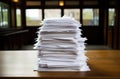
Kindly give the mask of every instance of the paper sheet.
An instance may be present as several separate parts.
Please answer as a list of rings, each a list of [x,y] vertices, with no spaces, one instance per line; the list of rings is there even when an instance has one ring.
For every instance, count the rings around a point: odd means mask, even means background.
[[[81,37],[82,33],[81,32],[82,30],[78,28],[81,27],[81,24],[77,21],[74,19],[73,19],[66,17],[61,17],[63,18],[59,18],[45,19],[43,20],[43,24],[41,28],[40,26],[38,33],[37,31],[38,37],[36,40],[37,43],[34,46],[35,49],[38,49],[38,66],[37,70],[39,71],[50,70],[65,70],[63,69],[71,70],[84,71],[88,71],[90,70],[88,66],[87,65],[87,59],[88,59],[85,55],[85,50],[86,46],[85,45],[85,41],[88,39],[84,37]]]

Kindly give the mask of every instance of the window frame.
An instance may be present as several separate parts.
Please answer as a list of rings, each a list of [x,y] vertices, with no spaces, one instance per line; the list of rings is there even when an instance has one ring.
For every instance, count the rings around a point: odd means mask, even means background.
[[[44,18],[43,19],[47,18],[45,16],[45,10],[48,9],[59,9],[60,11],[60,18],[62,15],[62,10],[59,8],[45,8],[44,11]]]
[[[65,14],[65,9],[78,9],[79,11],[79,20],[76,20],[80,22],[81,20],[81,9],[79,8],[64,8],[63,11],[64,16]]]
[[[35,10],[36,9],[41,10],[41,22],[43,19],[42,14],[43,16],[42,12],[43,13],[41,8],[26,8],[25,10],[25,14],[26,20],[25,18],[26,22],[26,27],[36,27],[41,26],[41,24],[37,25],[27,25],[27,11],[28,9],[31,10],[29,9]]]
[[[81,11],[82,11],[81,14],[82,18],[81,16],[82,23],[81,21],[83,27],[90,26],[95,27],[99,27],[100,25],[100,8],[95,7],[97,8],[89,7],[90,8],[84,7],[86,8],[82,8]],[[84,25],[83,22],[84,21],[83,18],[83,10],[85,9],[98,9],[99,13],[98,14],[98,25]]]
[[[114,9],[114,17],[115,15],[115,8],[108,8],[108,27],[113,27],[115,24],[115,17],[113,18],[114,20],[113,25],[110,25],[109,22],[109,9]]]
[[[18,8],[16,10],[16,27],[20,28],[21,26],[22,28],[22,19],[21,14],[21,10],[22,9]],[[18,21],[17,10],[20,10],[20,20],[19,18],[20,22],[20,25],[18,25]]]
[[[0,28],[9,28],[10,26],[10,18],[9,14],[10,12],[9,5],[5,4],[7,3],[0,2],[1,10],[1,23],[3,23],[5,19],[6,16],[7,18],[6,17],[7,21],[7,25],[4,25],[0,24]],[[4,15],[4,11],[2,10],[7,9],[7,15]]]

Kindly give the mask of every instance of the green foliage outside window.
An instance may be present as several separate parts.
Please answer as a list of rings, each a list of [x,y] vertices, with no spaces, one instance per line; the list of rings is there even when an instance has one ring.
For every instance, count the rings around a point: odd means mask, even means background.
[[[115,9],[111,8],[109,9],[108,10],[109,13],[108,16],[109,14],[108,19],[108,25],[110,26],[114,26],[114,19],[115,13]]]
[[[7,27],[9,26],[9,13],[8,15],[9,11],[9,8],[7,4],[0,2],[0,27],[4,27],[2,28]]]

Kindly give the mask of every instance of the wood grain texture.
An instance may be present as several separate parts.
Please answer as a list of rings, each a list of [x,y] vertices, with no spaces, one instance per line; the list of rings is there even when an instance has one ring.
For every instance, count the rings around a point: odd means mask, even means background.
[[[34,67],[36,63],[37,53],[37,51],[35,50],[25,50],[19,51],[15,50],[17,51],[0,51],[0,76],[3,77],[22,77],[20,78],[24,77],[42,78],[64,78],[68,79],[73,78],[91,79],[120,79],[120,50],[88,50],[86,55],[89,57],[88,64],[90,67],[91,71],[83,72],[72,72],[64,71],[56,72],[58,71],[41,72],[34,71]]]

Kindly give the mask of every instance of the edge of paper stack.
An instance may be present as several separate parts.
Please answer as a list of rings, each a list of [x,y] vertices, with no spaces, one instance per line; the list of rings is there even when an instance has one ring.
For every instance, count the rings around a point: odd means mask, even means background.
[[[81,32],[82,30],[78,28],[81,27],[81,24],[77,21],[72,18],[66,17],[60,17],[62,18],[57,18],[45,19],[44,18],[42,27],[40,27],[37,33],[38,33],[38,36],[36,40],[36,43],[33,48],[38,50],[37,67],[36,71],[90,71],[89,66],[87,64],[87,59],[88,59],[85,55],[86,52],[85,47],[85,41],[88,39],[81,37],[82,33]]]

